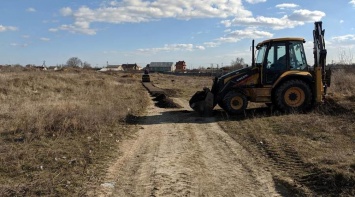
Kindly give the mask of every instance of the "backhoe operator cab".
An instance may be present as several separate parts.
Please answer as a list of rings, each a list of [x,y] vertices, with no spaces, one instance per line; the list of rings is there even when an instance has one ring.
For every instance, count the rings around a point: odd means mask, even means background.
[[[280,77],[282,73],[292,70],[301,71],[301,70],[308,71],[308,67],[303,45],[305,41],[303,38],[281,38],[277,39],[267,40],[261,43],[256,46],[257,52],[256,60],[255,65],[260,68],[263,72],[263,78],[261,82],[266,85],[273,84]]]
[[[259,84],[260,89],[253,89],[257,91],[251,91],[247,87],[244,92],[251,101],[260,102],[264,101],[268,105],[272,104],[283,111],[297,110],[297,111],[309,109],[315,101],[314,86],[314,75],[309,69],[303,45],[306,41],[302,38],[278,38],[263,41],[256,46],[256,58],[253,67],[259,70],[260,75]]]

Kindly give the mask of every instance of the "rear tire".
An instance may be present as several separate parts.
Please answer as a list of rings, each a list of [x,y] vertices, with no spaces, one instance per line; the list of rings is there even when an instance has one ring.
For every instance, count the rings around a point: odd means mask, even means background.
[[[297,112],[304,111],[310,108],[312,104],[312,93],[310,88],[308,84],[301,80],[290,80],[288,81],[287,81],[283,84],[276,90],[275,97],[276,105],[281,111],[288,112],[296,111]]]
[[[231,91],[227,93],[223,99],[223,107],[228,113],[233,114],[240,114],[244,112],[247,107],[248,103],[247,97],[243,94],[239,92],[235,91]]]

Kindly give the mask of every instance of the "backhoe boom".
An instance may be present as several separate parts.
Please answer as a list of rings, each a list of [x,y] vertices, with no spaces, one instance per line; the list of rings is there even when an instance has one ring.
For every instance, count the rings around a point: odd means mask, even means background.
[[[326,93],[327,85],[330,85],[330,82],[328,82],[328,74],[327,74],[325,66],[326,66],[326,62],[327,50],[326,51],[325,46],[324,35],[325,31],[322,27],[322,23],[320,20],[319,22],[315,22],[315,28],[313,32],[314,46],[314,66],[315,88],[315,98],[316,102],[322,102]]]

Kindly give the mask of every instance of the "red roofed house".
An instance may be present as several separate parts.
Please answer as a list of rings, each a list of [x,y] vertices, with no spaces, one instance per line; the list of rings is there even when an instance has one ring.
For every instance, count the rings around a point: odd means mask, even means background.
[[[175,72],[185,72],[186,70],[186,65],[185,61],[177,61],[175,66],[176,68]]]

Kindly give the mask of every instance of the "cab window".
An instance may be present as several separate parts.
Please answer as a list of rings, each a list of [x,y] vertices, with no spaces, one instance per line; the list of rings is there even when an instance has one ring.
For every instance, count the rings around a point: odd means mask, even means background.
[[[288,64],[289,59],[287,56],[287,46],[285,42],[272,42],[269,46],[264,67],[263,83],[266,84],[272,84],[278,79],[281,74],[287,70],[289,63]]]
[[[273,43],[273,44],[270,48],[267,56],[267,60],[266,69],[277,70],[284,70],[287,68],[287,64],[286,47],[285,43]]]
[[[262,64],[264,59],[264,56],[267,46],[266,45],[262,46],[259,50],[258,48],[256,62],[254,63],[258,64]]]
[[[303,70],[307,68],[307,64],[304,50],[302,42],[290,42],[289,50],[290,54],[290,70]]]

